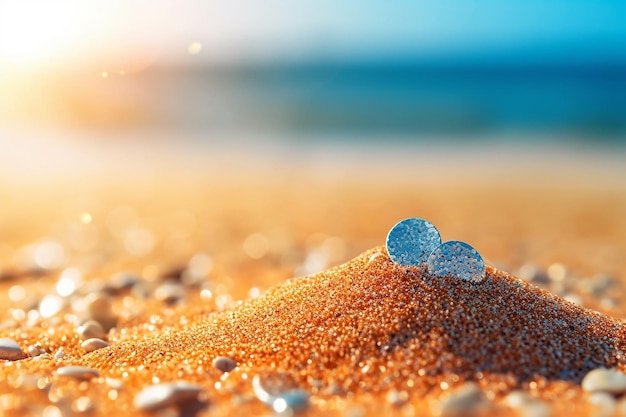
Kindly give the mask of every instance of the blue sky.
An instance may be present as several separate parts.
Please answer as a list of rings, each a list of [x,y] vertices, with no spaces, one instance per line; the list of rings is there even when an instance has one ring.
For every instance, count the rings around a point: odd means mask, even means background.
[[[308,0],[201,1],[187,0],[112,0],[97,2],[85,2],[81,0],[1,0],[0,5],[0,61],[42,66],[57,62],[102,61],[122,66],[140,56],[142,61],[197,62],[286,59],[293,60],[315,57],[350,57],[427,54],[557,44],[581,45],[591,52],[598,45],[621,45],[625,48],[608,46],[604,53],[614,56],[623,55],[626,45],[626,0],[440,0],[436,1]],[[202,45],[201,52],[190,57],[188,46],[195,42]]]
[[[626,1],[543,0],[509,1],[498,0],[388,1],[333,1],[327,0],[311,2],[265,0],[244,6],[236,2],[229,5],[207,6],[206,14],[198,13],[198,37],[209,45],[225,42],[245,50],[250,49],[271,54],[291,53],[350,54],[415,53],[452,49],[475,49],[553,43],[599,42],[626,43]],[[212,14],[217,19],[230,22],[228,30],[221,33],[202,23],[211,21]]]
[[[620,37],[626,40],[626,9],[623,3],[607,1],[553,1],[549,0],[503,1],[470,1],[449,0],[429,3],[410,2],[402,3],[401,7],[381,8],[367,13],[362,24],[364,34],[377,32],[371,21],[386,20],[396,22],[378,30],[385,35],[384,42],[405,40],[409,43],[414,42],[418,44],[441,43],[453,45],[474,44],[524,43],[544,40],[573,39],[582,37],[609,38]]]

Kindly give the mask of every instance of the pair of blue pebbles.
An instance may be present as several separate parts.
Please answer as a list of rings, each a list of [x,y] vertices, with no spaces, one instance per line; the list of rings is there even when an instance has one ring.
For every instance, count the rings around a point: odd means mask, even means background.
[[[419,266],[425,262],[430,276],[440,277],[449,276],[477,283],[483,281],[485,277],[485,264],[479,253],[472,247],[464,242],[456,241],[449,241],[442,243],[441,235],[434,225],[428,221],[420,218],[407,218],[397,223],[388,233],[386,241],[386,248],[391,259],[394,263],[404,266]]]

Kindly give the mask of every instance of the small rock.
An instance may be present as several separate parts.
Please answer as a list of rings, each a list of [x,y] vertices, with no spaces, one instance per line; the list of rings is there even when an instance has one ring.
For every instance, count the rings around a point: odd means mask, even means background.
[[[62,359],[65,355],[65,353],[62,348],[59,348],[59,349],[53,356],[54,359]]]
[[[552,263],[547,269],[547,274],[550,280],[554,282],[560,282],[566,279],[568,272],[566,268],[563,264],[559,263]]]
[[[583,305],[583,299],[578,294],[568,293],[562,296],[566,300],[581,306]]]
[[[615,411],[617,402],[613,396],[605,392],[594,392],[589,397],[589,401],[592,405],[595,411],[592,415],[596,417],[608,417],[613,416]]]
[[[109,282],[104,288],[107,293],[113,295],[118,295],[128,291],[140,282],[140,280],[134,273],[128,272],[119,272],[110,277]]]
[[[285,373],[267,373],[263,374],[258,374],[253,378],[252,385],[255,394],[260,401],[273,408],[275,412],[282,413],[288,410],[295,412],[304,410],[309,405],[309,393],[301,389],[298,389],[295,380]]]
[[[438,414],[445,417],[458,416],[464,416],[468,414],[474,413],[478,414],[483,413],[487,413],[492,407],[492,403],[486,398],[478,385],[474,383],[466,383],[462,387],[451,393],[437,404],[434,411],[438,412]]]
[[[377,252],[373,254],[372,254],[368,260],[367,265],[369,265],[376,261],[378,259],[384,256],[382,252]]]
[[[303,390],[298,389],[289,391],[283,393],[273,401],[272,407],[276,413],[282,413],[290,411],[300,411],[306,409],[308,405],[309,401],[309,393]]]
[[[200,386],[182,381],[152,385],[145,388],[134,397],[134,404],[135,408],[143,410],[152,410],[168,406],[182,404],[191,401],[196,400],[201,390]]]
[[[386,401],[390,404],[394,406],[398,406],[402,405],[408,401],[408,393],[405,391],[390,390],[386,395]]]
[[[111,345],[107,342],[101,339],[95,338],[91,338],[86,340],[81,344],[81,346],[85,352],[89,353],[99,349],[104,348],[109,346]]]
[[[140,299],[148,299],[152,297],[154,290],[154,285],[149,282],[141,281],[132,287],[131,292],[132,295]]]
[[[213,260],[207,253],[198,253],[190,259],[182,275],[181,280],[183,284],[189,287],[197,287],[206,283],[209,275],[213,267]]]
[[[580,290],[585,293],[594,295],[599,297],[605,294],[610,289],[618,285],[617,284],[616,280],[609,276],[604,274],[599,274],[590,279],[586,280],[582,280],[579,285]]]
[[[600,299],[600,307],[606,310],[615,309],[618,305],[618,301],[613,298],[609,297],[604,297]]]
[[[154,297],[158,300],[167,303],[175,303],[183,298],[184,298],[185,292],[184,287],[179,283],[167,282],[162,284],[157,287],[154,293]]]
[[[93,402],[90,397],[85,396],[81,396],[74,401],[72,405],[72,410],[79,413],[88,413],[94,410],[94,406]]]
[[[586,374],[582,381],[582,389],[589,392],[596,392],[601,391],[617,395],[626,392],[626,374],[613,369],[597,368]]]
[[[28,355],[34,358],[46,353],[44,350],[36,346],[32,345],[27,348]]]
[[[106,333],[104,329],[100,323],[94,320],[88,320],[79,326],[76,330],[81,339],[85,340],[93,338],[103,339],[106,337]]]
[[[32,390],[41,389],[42,380],[40,379],[44,376],[40,374],[26,374],[24,375],[19,375],[13,380],[12,387],[17,388],[21,390]]]
[[[621,397],[616,403],[616,409],[615,411],[617,416],[626,416],[626,397]]]
[[[221,356],[217,356],[212,362],[213,367],[223,372],[229,372],[236,368],[237,364],[234,360],[228,357]]]
[[[27,348],[27,352],[29,356],[34,357],[41,355],[39,349],[32,345]]]
[[[181,280],[186,268],[185,266],[180,265],[178,266],[174,266],[164,270],[159,276],[159,280],[164,282],[168,282],[179,281]]]
[[[535,266],[531,264],[525,264],[520,267],[517,273],[520,278],[529,281],[539,284],[546,284],[550,282],[549,278],[546,273],[540,270]]]
[[[505,404],[512,408],[517,409],[521,408],[536,401],[532,396],[525,392],[520,390],[516,390],[518,391],[513,391],[508,394],[504,399]]]
[[[0,359],[9,360],[11,361],[23,359],[27,356],[23,352],[18,344],[13,339],[7,338],[0,338]]]
[[[117,315],[113,312],[111,299],[105,295],[95,293],[97,294],[91,294],[86,297],[86,308],[88,316],[101,324],[105,331],[107,331],[115,326],[117,322]]]
[[[513,391],[506,396],[504,400],[505,404],[511,408],[517,410],[521,417],[548,417],[550,414],[550,408],[547,404],[523,391]]]
[[[56,374],[60,376],[66,376],[74,378],[80,380],[85,380],[90,379],[95,377],[99,377],[99,372],[95,369],[79,366],[64,366],[56,370]]]
[[[108,377],[105,378],[105,383],[110,387],[117,389],[122,389],[123,387],[123,381],[120,379],[119,379]]]
[[[332,383],[322,389],[321,392],[324,395],[334,396],[341,395],[345,395],[346,393],[344,389],[339,385],[335,383]]]
[[[366,415],[367,413],[367,409],[363,406],[355,404],[351,405],[346,406],[343,412],[343,416],[346,417],[362,417]]]

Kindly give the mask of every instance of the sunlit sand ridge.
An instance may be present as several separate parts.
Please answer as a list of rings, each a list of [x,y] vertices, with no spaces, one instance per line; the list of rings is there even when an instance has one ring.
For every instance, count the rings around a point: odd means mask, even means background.
[[[477,379],[489,373],[512,373],[518,383],[536,376],[579,381],[589,370],[597,367],[618,365],[624,345],[624,332],[621,322],[563,300],[503,272],[489,268],[485,282],[478,284],[464,282],[450,278],[431,278],[423,269],[401,267],[390,262],[382,247],[367,252],[345,264],[314,276],[294,279],[272,289],[265,295],[230,311],[214,315],[183,330],[141,342],[123,344],[85,356],[84,362],[104,372],[119,375],[128,367],[145,366],[144,378],[148,380],[154,375],[165,378],[185,362],[208,362],[216,355],[229,355],[241,364],[254,369],[274,368],[292,372],[305,383],[319,379],[323,385],[337,384],[346,390],[359,389],[361,383],[381,389],[404,384],[408,378],[421,385],[439,384],[439,378],[456,375],[464,379]],[[178,353],[168,359],[162,355],[174,345]]]

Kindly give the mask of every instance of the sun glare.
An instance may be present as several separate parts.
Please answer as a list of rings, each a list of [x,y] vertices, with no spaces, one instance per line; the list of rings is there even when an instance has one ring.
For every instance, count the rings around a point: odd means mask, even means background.
[[[39,71],[62,67],[72,66],[107,69],[114,68],[116,72],[123,71],[130,73],[139,71],[153,63],[167,39],[166,33],[155,29],[163,27],[168,18],[168,8],[157,9],[146,7],[130,2],[87,2],[74,0],[41,1],[17,0],[1,0],[0,5],[0,62],[3,70],[19,73],[25,69]]]
[[[75,15],[76,9],[74,4],[67,2],[48,2],[9,1],[0,3],[0,59],[5,65],[22,66],[41,65],[57,59],[63,59],[64,54],[68,52],[75,40],[81,38],[80,33],[82,29],[82,19],[78,19]]]

